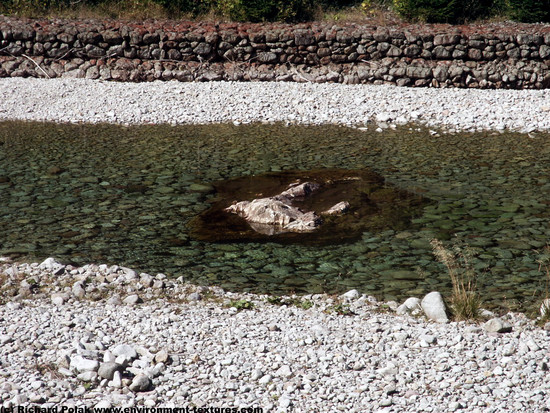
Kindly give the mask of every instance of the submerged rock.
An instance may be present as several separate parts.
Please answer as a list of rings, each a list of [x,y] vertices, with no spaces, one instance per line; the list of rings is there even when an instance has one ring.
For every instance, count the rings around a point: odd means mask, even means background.
[[[321,212],[321,215],[340,215],[347,212],[350,208],[350,204],[346,201],[341,201],[333,206],[329,209],[325,211]]]
[[[251,224],[261,224],[259,225],[251,225],[254,230],[261,233],[269,235],[286,232],[305,232],[314,231],[321,223],[321,219],[315,212],[311,211],[305,212],[291,204],[293,199],[306,197],[320,187],[318,184],[308,182],[298,185],[293,185],[288,189],[280,194],[273,197],[256,199],[249,201],[242,201],[236,203],[225,209],[227,211],[239,215]],[[274,226],[279,228],[269,228],[269,226]]]
[[[316,183],[307,182],[300,184],[297,182],[289,185],[289,188],[273,198],[285,202],[289,202],[295,198],[302,198],[307,196],[320,189],[320,185]]]
[[[287,171],[232,179],[215,183],[216,195],[211,207],[196,217],[189,223],[192,237],[199,240],[214,242],[241,241],[262,241],[322,245],[354,241],[360,238],[364,231],[374,231],[390,229],[402,231],[410,225],[410,219],[421,213],[423,207],[431,201],[418,195],[394,187],[385,182],[382,176],[367,169],[354,170],[334,169],[325,169],[310,171]]]

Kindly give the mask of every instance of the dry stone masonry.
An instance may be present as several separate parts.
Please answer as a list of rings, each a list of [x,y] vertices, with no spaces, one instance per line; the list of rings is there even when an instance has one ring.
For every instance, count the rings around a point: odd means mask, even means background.
[[[0,16],[0,77],[72,77],[135,82],[158,80],[199,81],[232,80],[237,81],[277,81],[393,84],[401,86],[540,89],[550,87],[550,25],[537,25],[437,26],[378,27],[353,24],[336,25],[325,23],[292,25],[280,24],[230,24],[175,22],[134,23],[107,21],[78,21],[17,19]]]

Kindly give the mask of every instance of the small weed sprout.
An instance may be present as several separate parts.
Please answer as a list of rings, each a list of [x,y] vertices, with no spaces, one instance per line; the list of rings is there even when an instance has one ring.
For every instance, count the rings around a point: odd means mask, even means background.
[[[356,314],[350,309],[350,308],[348,304],[339,303],[331,307],[330,310],[335,313],[342,316],[351,316]]]
[[[284,298],[277,296],[270,296],[266,298],[266,302],[272,305],[283,306],[283,305],[290,306],[294,306],[298,308],[305,310],[311,309],[314,305],[312,301],[305,299],[301,299],[296,297],[288,298]]]
[[[230,307],[233,307],[240,311],[240,310],[247,309],[245,310],[250,310],[254,308],[254,304],[253,302],[246,300],[243,299],[239,300],[233,301],[230,303]]]
[[[470,261],[471,257],[471,251],[467,248],[461,248],[455,245],[452,250],[445,248],[440,240],[432,239],[431,243],[435,257],[446,267],[450,277],[453,288],[451,300],[451,305],[455,319],[460,320],[471,320],[479,318],[481,302],[479,295],[477,291],[476,273]]]
[[[281,306],[285,304],[284,300],[282,300],[282,298],[278,296],[268,296],[266,299],[266,300],[269,304],[274,305]]]

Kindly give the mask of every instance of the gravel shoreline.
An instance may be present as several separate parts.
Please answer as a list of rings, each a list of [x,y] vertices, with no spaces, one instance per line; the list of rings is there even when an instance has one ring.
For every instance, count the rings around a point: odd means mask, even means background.
[[[0,309],[0,400],[6,409],[16,406],[65,407],[214,407],[261,408],[265,411],[436,412],[463,410],[473,412],[529,411],[540,412],[550,410],[548,331],[539,328],[523,315],[510,313],[501,318],[501,334],[486,324],[429,321],[419,312],[394,312],[394,303],[380,303],[353,290],[339,297],[320,295],[274,298],[266,296],[230,293],[214,287],[199,287],[158,275],[138,274],[130,268],[103,265],[65,266],[50,258],[39,264],[0,263],[0,273],[9,279],[3,283],[3,293],[12,296]]]
[[[144,124],[154,123],[183,124],[271,122],[281,122],[307,124],[338,124],[361,127],[375,121],[383,126],[394,123],[404,124],[410,122],[457,131],[492,130],[509,130],[527,132],[550,130],[550,90],[494,90],[402,88],[392,86],[325,84],[278,82],[222,82],[188,83],[173,82],[129,83],[106,82],[84,79],[58,79],[0,78],[0,120],[16,120],[95,123]]]
[[[96,265],[74,268],[49,259],[40,264],[0,263],[1,288],[6,303],[0,306],[0,406],[81,407],[259,407],[266,411],[436,412],[464,410],[474,412],[524,411],[541,412],[550,410],[548,332],[520,313],[502,316],[501,334],[486,324],[427,321],[417,309],[410,314],[396,314],[394,303],[381,303],[352,291],[340,297],[323,296],[287,297],[280,302],[265,296],[229,293],[217,288],[188,285],[184,280],[167,280],[162,274],[150,275],[115,266]],[[432,89],[410,89],[382,86],[361,86],[284,83],[179,83],[127,84],[76,79],[13,79],[0,79],[0,119],[123,124],[155,123],[190,124],[221,122],[284,122],[310,124],[334,123],[360,127],[374,121],[382,126],[411,122],[454,130],[516,130],[526,132],[550,130],[550,91],[535,91]]]

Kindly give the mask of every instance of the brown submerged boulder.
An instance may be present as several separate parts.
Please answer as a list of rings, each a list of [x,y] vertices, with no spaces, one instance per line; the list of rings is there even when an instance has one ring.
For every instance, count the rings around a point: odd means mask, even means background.
[[[277,234],[287,232],[308,232],[313,231],[322,223],[322,219],[313,211],[303,211],[299,208],[292,205],[293,199],[303,199],[320,188],[320,185],[312,182],[307,182],[300,184],[296,183],[290,185],[288,189],[273,197],[255,199],[251,201],[243,201],[235,203],[226,209],[226,211],[236,214],[245,219],[255,231],[268,235]],[[344,212],[346,204],[349,209],[349,203],[341,202],[324,212],[329,215],[332,215]]]
[[[423,207],[431,201],[415,193],[410,193],[385,182],[383,177],[371,170],[321,169],[309,171],[296,170],[245,176],[212,183],[215,190],[210,201],[211,206],[192,219],[189,223],[191,238],[201,241],[214,242],[260,242],[301,243],[305,245],[323,245],[352,242],[361,238],[365,231],[373,232],[390,229],[402,231],[411,225],[410,219],[422,213]]]

